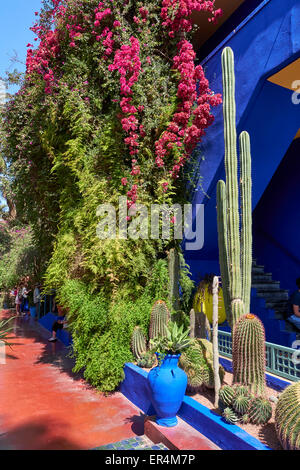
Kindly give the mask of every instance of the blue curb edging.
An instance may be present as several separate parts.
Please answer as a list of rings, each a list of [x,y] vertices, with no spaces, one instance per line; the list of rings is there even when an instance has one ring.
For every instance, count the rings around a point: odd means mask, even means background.
[[[223,450],[273,450],[268,447],[236,425],[226,423],[221,416],[199,403],[189,396],[185,396],[181,407],[178,413],[178,416],[200,432]],[[144,412],[148,415],[154,415],[155,411],[151,403],[147,382],[148,373],[142,369],[131,363],[126,363],[124,368],[125,378],[119,387],[122,394]]]
[[[282,391],[288,386],[292,383],[278,377],[276,377],[266,373],[265,376],[266,376],[266,380],[267,386],[277,391]],[[221,358],[220,356],[219,361],[220,363],[224,368],[227,372],[231,372],[232,374],[232,361],[229,359]]]

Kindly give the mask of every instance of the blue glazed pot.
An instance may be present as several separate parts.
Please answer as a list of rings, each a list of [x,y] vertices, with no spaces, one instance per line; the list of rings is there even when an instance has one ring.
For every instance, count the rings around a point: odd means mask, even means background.
[[[183,400],[187,385],[187,375],[182,369],[178,367],[178,362],[180,354],[176,355],[166,355],[161,365],[154,368],[149,372],[147,380],[153,406],[157,414],[156,422],[160,425],[170,427],[177,425],[177,419],[176,415],[180,408]]]

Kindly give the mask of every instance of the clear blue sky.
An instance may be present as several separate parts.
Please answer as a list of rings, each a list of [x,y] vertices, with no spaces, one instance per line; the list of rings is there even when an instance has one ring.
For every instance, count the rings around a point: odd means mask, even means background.
[[[42,2],[41,0],[1,0],[0,23],[0,76],[4,76],[7,70],[12,71],[16,68],[20,71],[25,71],[26,52],[27,50],[26,45],[30,42],[32,43],[34,36],[29,28],[33,25],[36,19],[34,12],[40,10]],[[23,62],[23,64],[17,63],[15,64],[11,63],[10,58],[16,55],[17,54],[19,60]],[[4,202],[0,193],[0,203]],[[10,92],[15,92],[16,88],[10,90]]]
[[[12,64],[9,59],[17,53],[19,59],[25,64],[26,56],[26,45],[30,42],[32,43],[34,36],[29,28],[32,26],[36,19],[34,12],[36,11],[40,11],[42,0],[9,0],[7,1],[1,0],[0,25],[0,76],[4,76],[6,69],[11,71],[17,68],[21,71],[24,71],[25,66],[21,64]]]

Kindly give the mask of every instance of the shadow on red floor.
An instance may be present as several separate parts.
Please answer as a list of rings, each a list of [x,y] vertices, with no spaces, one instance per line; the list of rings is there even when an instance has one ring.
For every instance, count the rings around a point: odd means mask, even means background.
[[[106,396],[87,385],[80,375],[72,372],[73,360],[67,356],[68,351],[60,341],[53,344],[48,342],[49,332],[45,330],[32,319],[17,318],[13,320],[12,349],[6,347],[6,364],[0,364],[0,449],[49,450],[62,450],[89,449],[143,434],[144,418],[140,411],[119,392]],[[4,310],[0,316],[8,316],[13,314]]]

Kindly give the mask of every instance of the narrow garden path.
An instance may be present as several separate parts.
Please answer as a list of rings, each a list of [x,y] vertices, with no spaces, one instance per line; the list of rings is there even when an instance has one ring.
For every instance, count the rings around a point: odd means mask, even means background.
[[[49,332],[45,330],[32,319],[16,318],[14,322],[14,330],[12,336],[12,349],[6,346],[6,364],[0,364],[0,449],[48,450],[79,449],[90,449],[143,434],[144,418],[139,410],[120,393],[116,392],[110,396],[105,396],[91,388],[79,377],[72,374],[72,360],[66,356],[67,350],[60,342],[48,343]],[[8,311],[2,311],[0,317],[11,315]]]

